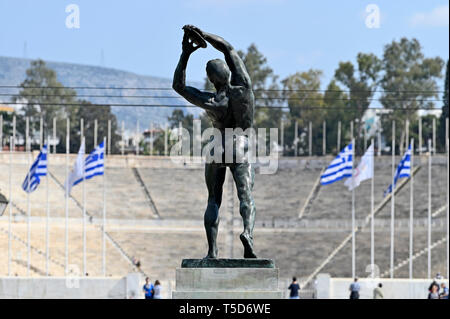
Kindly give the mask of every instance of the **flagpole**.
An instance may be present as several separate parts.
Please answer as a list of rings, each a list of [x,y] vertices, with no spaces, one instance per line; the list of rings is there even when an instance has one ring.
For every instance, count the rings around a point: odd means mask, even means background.
[[[309,130],[308,128],[309,138],[308,144],[309,150],[309,155],[311,158],[312,154],[312,123],[310,120],[309,125]]]
[[[3,152],[3,114],[0,114],[0,153]]]
[[[68,198],[69,200],[68,184],[66,186],[65,195],[65,271],[66,277],[68,274],[68,269],[69,255],[68,251],[69,247],[69,228],[68,230],[69,224],[69,203]],[[66,178],[67,184],[69,180],[69,173],[68,166],[70,147],[70,121],[68,117],[66,120],[66,164],[65,162],[66,169],[65,167],[66,173]]]
[[[294,148],[295,146],[294,156],[297,157],[298,147],[297,148],[298,144],[298,123],[296,119],[294,127],[295,130],[294,135]]]
[[[280,144],[282,148],[281,156],[284,156],[284,121],[282,117],[280,120],[281,135],[280,138]]]
[[[380,157],[381,155],[381,132],[379,128],[378,133],[378,147],[377,156]]]
[[[374,144],[374,140],[372,137],[371,141],[371,145],[373,149],[372,155],[369,154],[369,156],[373,156],[372,161],[372,168],[371,189],[371,270],[372,278],[376,277],[375,276],[374,272],[375,258],[375,243],[374,239],[375,233],[375,229],[374,202],[374,168],[375,164],[374,161],[375,153]]]
[[[111,153],[111,121],[109,118],[108,123],[108,139],[107,137],[108,144],[108,148],[107,146],[108,151],[108,155],[112,154]]]
[[[355,253],[356,255],[355,238],[355,228],[356,224],[355,217],[355,196],[354,177],[354,173],[355,151],[355,140],[356,139],[352,138],[352,189],[352,278],[356,278],[356,258]]]
[[[153,143],[152,139],[153,135],[153,122],[150,122],[149,131],[149,155],[151,156],[153,153]]]
[[[105,231],[106,223],[106,153],[105,151],[104,159],[104,163],[103,182],[103,204],[102,225],[102,231],[103,229],[102,236],[102,270],[103,276],[106,276],[106,229]],[[105,140],[104,138],[104,142],[105,144]]]
[[[419,146],[419,155],[422,155],[422,117],[419,117],[418,130]]]
[[[337,154],[339,154],[340,150],[341,134],[341,121],[338,121],[338,125],[337,142]]]
[[[406,149],[408,149],[409,133],[409,119],[406,119],[405,130],[405,134],[406,136],[405,141],[405,145]]]
[[[326,121],[323,121],[323,139],[322,141],[323,143],[322,148],[323,146],[322,155],[325,156],[326,154]]]
[[[121,155],[124,155],[125,140],[124,133],[125,135],[124,130],[124,121],[122,121],[121,131],[122,139],[121,151]]]
[[[139,124],[139,120],[137,121],[136,134],[135,140],[136,142],[136,156],[140,155],[139,154],[139,130],[140,132]]]
[[[428,160],[428,254],[427,269],[428,279],[431,279],[431,224],[432,220],[431,211],[431,178],[432,158],[431,139],[429,139],[428,142],[428,149],[429,153]]]
[[[390,242],[390,278],[393,279],[394,277],[394,252],[395,238],[394,236],[395,232],[394,227],[395,229],[395,120],[392,123],[392,177],[391,200],[391,224],[390,229],[391,227]]]
[[[13,138],[14,137],[10,136],[9,149],[10,147],[9,162],[9,208],[8,229],[8,276],[11,276],[11,258],[12,250],[11,233],[12,229],[11,225],[12,219],[12,162],[13,142]]]
[[[30,276],[31,251],[31,219],[30,196],[30,173],[28,173],[27,176],[27,273],[26,271],[27,277]],[[26,117],[26,132],[25,137],[27,160],[27,166],[30,167],[30,159],[31,153],[30,155],[29,138],[29,117]]]
[[[97,119],[95,119],[94,124],[94,147],[98,146],[97,145],[98,128],[98,123]]]
[[[353,119],[350,123],[350,129],[351,141],[353,141],[354,135],[353,133],[354,129],[354,124]]]
[[[85,147],[84,124],[84,120],[82,117],[80,120],[80,150],[84,147],[82,154],[82,185],[82,241],[82,262],[83,276],[87,275],[86,274],[86,217],[85,219],[86,211],[86,201],[85,178]],[[95,143],[94,146],[95,148]]]
[[[165,131],[164,134],[164,156],[167,156],[168,154],[168,126],[166,121],[164,128],[165,126],[164,131]]]
[[[82,212],[82,233],[83,239],[82,237],[83,243],[83,276],[85,276],[87,272],[86,257],[86,191],[85,174],[86,176],[85,167],[85,151],[84,149],[82,154],[83,158],[83,162],[82,169],[83,174],[82,181],[83,179],[82,192],[83,207]],[[82,145],[85,145],[85,138],[83,135],[82,140]]]
[[[43,142],[43,119],[41,115],[40,120],[40,129],[39,133],[40,145],[40,149],[41,151],[44,143]]]
[[[16,137],[16,117],[14,114],[13,119],[13,125],[12,123],[13,129],[13,150],[15,153]]]
[[[52,142],[53,146],[53,154],[56,154],[56,118],[53,118],[53,144]]]
[[[49,179],[48,175],[49,175],[48,169],[49,165],[49,157],[50,151],[49,140],[49,136],[47,133],[47,163],[46,184],[46,240],[45,238],[46,244],[46,267],[45,265],[46,272],[46,276],[49,276],[49,222],[50,217],[49,196]]]
[[[413,246],[414,224],[414,178],[413,174],[414,158],[414,138],[412,138],[411,141],[411,149],[410,162],[411,160],[410,169],[410,224],[410,230],[409,253],[409,278],[412,279],[413,277],[413,251],[414,247]]]
[[[433,155],[436,155],[436,119],[437,118],[433,117],[432,124],[432,139],[433,137],[432,143],[433,151]]]
[[[446,139],[447,159],[447,223],[446,221],[447,227],[447,279],[449,279],[450,273],[449,267],[450,265],[450,261],[449,242],[450,244],[449,236],[449,232],[450,228],[449,223],[450,223],[449,216],[449,193],[450,183],[449,178],[450,180],[449,173],[450,169],[449,158],[449,148],[448,127],[448,117],[446,120],[446,132],[447,137]]]

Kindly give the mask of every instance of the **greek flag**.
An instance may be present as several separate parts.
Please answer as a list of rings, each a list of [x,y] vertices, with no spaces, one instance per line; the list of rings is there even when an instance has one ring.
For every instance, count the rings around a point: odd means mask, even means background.
[[[345,147],[331,163],[325,171],[321,176],[320,181],[321,185],[326,185],[331,184],[344,178],[352,177],[353,157],[353,147],[351,142],[349,145]]]
[[[23,190],[28,193],[32,192],[36,189],[40,182],[40,176],[47,176],[47,145],[44,145],[41,151],[32,165],[22,185]]]
[[[392,183],[384,193],[384,197],[385,196],[393,191],[392,190],[396,185],[399,178],[407,178],[411,176],[411,145],[410,145],[407,150],[400,162],[396,170],[394,177],[394,187],[393,187]]]
[[[104,155],[105,149],[103,142],[98,146],[84,159],[83,159],[85,152],[85,146],[83,142],[78,153],[77,159],[73,169],[70,174],[68,179],[65,184],[66,191],[70,194],[71,188],[84,180],[90,179],[96,176],[104,174]]]

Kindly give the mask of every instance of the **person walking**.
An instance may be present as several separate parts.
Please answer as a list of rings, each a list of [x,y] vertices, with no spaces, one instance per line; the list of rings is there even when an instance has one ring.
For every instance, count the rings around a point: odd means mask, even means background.
[[[442,291],[439,296],[440,296],[440,299],[449,299],[449,293],[448,288],[447,288],[445,283],[441,283],[441,291]]]
[[[156,280],[153,287],[153,299],[162,299],[161,294],[161,285],[159,281],[160,280]]]
[[[351,284],[349,288],[350,294],[350,299],[359,299],[360,295],[359,294],[361,288],[359,282],[358,283],[358,278],[355,278],[353,283]]]
[[[300,287],[297,281],[297,278],[295,277],[293,277],[292,282],[288,288],[290,291],[290,295],[289,299],[300,299],[299,297],[299,293]]]
[[[152,283],[150,281],[149,277],[146,277],[144,287],[143,285],[143,290],[145,297],[145,299],[153,299],[153,295],[154,287]]]
[[[382,287],[383,287],[382,283],[379,283],[377,287],[374,289],[373,294],[373,299],[384,299],[384,296],[382,291]]]
[[[428,299],[440,299],[439,292],[439,286],[435,281],[430,285],[429,290]]]

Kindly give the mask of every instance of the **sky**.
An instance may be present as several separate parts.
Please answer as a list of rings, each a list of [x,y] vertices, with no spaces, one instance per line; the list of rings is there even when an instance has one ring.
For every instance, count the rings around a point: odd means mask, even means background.
[[[321,69],[324,73],[322,80],[324,87],[330,81],[340,61],[354,61],[358,52],[374,53],[381,57],[384,45],[402,37],[417,38],[423,46],[423,51],[427,57],[439,56],[445,60],[449,58],[449,1],[435,0],[422,1],[412,0],[373,0],[369,1],[353,0],[340,1],[326,0],[305,1],[291,0],[209,0],[159,1],[129,0],[125,1],[85,0],[0,0],[0,56],[40,58],[44,60],[106,66],[146,75],[171,78],[181,51],[182,25],[193,24],[206,31],[220,35],[230,42],[236,49],[245,49],[253,42],[267,58],[268,64],[281,79],[296,72],[311,69]],[[209,47],[195,52],[191,58],[187,72],[188,80],[202,82],[205,77],[205,64],[209,59],[222,57],[220,53]],[[68,28],[66,22],[73,11],[66,12],[66,7],[74,3],[79,8],[79,28]],[[373,19],[375,11],[369,10],[371,4],[375,5],[379,13],[379,24]]]

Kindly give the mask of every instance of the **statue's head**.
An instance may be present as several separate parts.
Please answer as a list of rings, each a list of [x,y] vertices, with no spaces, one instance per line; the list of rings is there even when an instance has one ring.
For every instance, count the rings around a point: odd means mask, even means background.
[[[225,85],[228,85],[230,76],[230,71],[226,63],[222,60],[218,59],[214,59],[207,62],[206,71],[209,79],[214,85],[217,88],[221,87]]]

